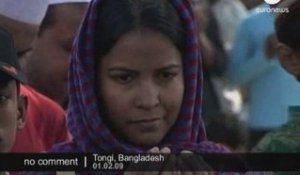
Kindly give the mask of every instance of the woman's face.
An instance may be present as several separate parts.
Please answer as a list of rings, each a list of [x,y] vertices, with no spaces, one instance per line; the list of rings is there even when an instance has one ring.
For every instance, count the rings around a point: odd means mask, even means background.
[[[159,33],[147,30],[143,30],[129,33],[120,38],[113,48],[99,62],[97,75],[98,79],[97,87],[100,94],[100,98],[104,105],[107,113],[107,119],[113,131],[127,141],[133,144],[141,146],[153,146],[159,144],[178,118],[184,91],[183,71],[180,53],[168,38]]]

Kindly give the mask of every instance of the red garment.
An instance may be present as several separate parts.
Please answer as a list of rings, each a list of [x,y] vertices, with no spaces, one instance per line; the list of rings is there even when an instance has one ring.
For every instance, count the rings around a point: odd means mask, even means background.
[[[28,101],[26,116],[26,122],[25,127],[18,131],[16,137],[15,143],[12,149],[12,152],[44,152],[48,150],[56,143],[66,141],[68,140],[69,136],[66,125],[65,117],[65,113],[63,109],[56,103],[45,96],[39,93],[30,87],[29,86],[21,85],[21,94],[27,97]]]

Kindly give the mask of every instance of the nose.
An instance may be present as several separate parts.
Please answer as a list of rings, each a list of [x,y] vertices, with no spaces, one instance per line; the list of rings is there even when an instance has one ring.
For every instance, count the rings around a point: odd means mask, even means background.
[[[152,82],[142,82],[144,83],[140,83],[139,87],[137,90],[135,100],[135,104],[138,108],[146,110],[150,110],[160,104],[159,95],[159,88]]]

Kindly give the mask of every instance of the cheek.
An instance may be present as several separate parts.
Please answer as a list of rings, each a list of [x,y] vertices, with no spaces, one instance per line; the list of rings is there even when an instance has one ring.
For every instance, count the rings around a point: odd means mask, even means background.
[[[9,128],[6,133],[4,137],[6,137],[4,141],[4,146],[3,148],[5,152],[9,152],[10,150],[13,146],[15,141],[16,135],[16,129],[17,131],[16,125],[15,127]]]
[[[129,106],[130,102],[129,103],[128,93],[120,91],[118,90],[120,89],[115,88],[112,86],[109,91],[103,91],[102,95],[104,104],[106,104],[106,106],[109,110],[111,112],[117,113],[118,111],[123,110],[125,113],[124,109],[125,110],[129,109],[126,107]]]
[[[14,143],[15,139],[16,132],[17,128],[17,114],[14,112],[10,110],[11,111],[5,111],[1,110],[0,129],[0,152],[8,152]]]
[[[170,88],[166,88],[161,94],[161,99],[160,99],[162,104],[167,111],[168,113],[177,118],[178,115],[180,110],[183,98],[184,92],[184,87],[182,79],[180,80],[179,80],[173,84],[168,87]]]
[[[130,96],[131,98],[130,92],[126,91],[111,81],[107,79],[103,79],[99,82],[101,82],[101,87],[100,89],[98,84],[98,90],[99,94],[98,98],[100,99],[102,108],[105,108],[111,118],[110,120],[115,121],[119,121],[120,116],[124,115],[124,113],[128,113],[131,108],[130,106],[131,102],[130,101]]]
[[[49,78],[52,77],[55,79],[60,79],[65,78],[67,77],[67,73],[69,60],[69,53],[61,49],[57,49],[52,49],[52,51],[47,51],[50,52],[49,54],[44,56],[43,61],[44,66],[43,67],[41,71],[44,71],[45,73],[45,74],[49,75]],[[51,53],[53,54],[50,54]]]
[[[68,64],[69,60],[69,56],[70,52],[67,51],[63,48],[59,46],[54,46],[54,47],[51,52],[53,53],[51,54],[49,54],[45,57],[47,57],[47,61],[51,63],[52,65],[56,67],[61,68],[67,69]]]

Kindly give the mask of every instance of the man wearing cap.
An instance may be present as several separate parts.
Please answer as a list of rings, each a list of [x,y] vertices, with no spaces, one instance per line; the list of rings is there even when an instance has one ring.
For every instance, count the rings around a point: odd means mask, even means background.
[[[12,149],[12,152],[40,152],[45,151],[51,148],[53,144],[60,142],[65,141],[69,138],[66,126],[64,110],[58,105],[56,103],[45,96],[37,92],[28,85],[20,85],[20,93],[28,100],[26,115],[26,123],[23,129],[18,130],[15,143]],[[0,26],[4,27],[8,32],[12,31],[13,36],[19,45],[15,48],[20,52],[30,49],[33,37],[28,37],[28,32],[24,32],[23,30],[29,31],[29,33],[33,32],[34,36],[38,30],[31,30],[30,26],[37,27],[45,13],[46,7],[42,6],[46,3],[42,0],[32,0],[22,1],[0,0]],[[9,70],[14,71],[11,68]]]
[[[300,19],[300,1],[296,0],[287,0],[280,4],[279,8],[288,8],[290,12],[286,13],[279,13],[275,21],[275,28],[277,37],[279,42],[279,46],[278,46],[280,55],[279,57],[281,64],[290,74],[294,75],[297,80],[300,81]],[[284,125],[278,129],[267,134],[258,144],[254,149],[254,151],[259,152],[300,152],[300,103],[294,106],[290,106],[287,111],[289,114],[289,121]],[[298,88],[300,90],[300,84]]]
[[[33,39],[38,29],[40,23],[45,14],[47,6],[46,0],[32,0],[20,1],[4,0],[0,0],[0,26],[1,26],[12,34],[14,41],[15,45],[14,45],[18,53],[23,53],[28,50]]]
[[[283,13],[278,15],[275,24],[277,37],[279,42],[279,46],[280,62],[284,69],[291,74],[296,77],[299,82],[300,80],[300,32],[299,34],[300,28],[300,2],[294,3],[297,0],[287,0],[279,7],[283,8],[290,3],[290,4],[295,3],[290,7],[289,8],[289,13]]]
[[[0,28],[0,115],[1,113],[0,122],[0,153],[9,152],[15,140],[16,134],[17,129],[21,129],[24,125],[25,113],[25,98],[20,95],[20,82],[24,81],[17,58],[16,53],[14,49],[12,38],[9,33],[4,30],[5,29]]]
[[[49,5],[45,16],[41,24],[37,35],[33,43],[33,48],[24,65],[24,71],[28,79],[28,83],[39,92],[45,95],[60,104],[63,108],[67,108],[68,99],[67,92],[67,74],[69,54],[72,46],[73,39],[75,36],[89,0],[49,0]]]
[[[231,61],[229,67],[228,76],[231,84],[237,86],[245,86],[248,90],[248,112],[249,116],[247,121],[250,134],[250,142],[249,147],[250,149],[268,132],[281,126],[287,122],[288,117],[286,112],[289,105],[296,105],[300,103],[300,96],[299,83],[292,77],[284,71],[280,65],[278,58],[278,49],[275,47],[276,43],[274,24],[274,14],[263,11],[256,10],[270,8],[268,4],[264,3],[251,11],[247,17],[241,22],[236,33],[235,41],[233,47]]]

